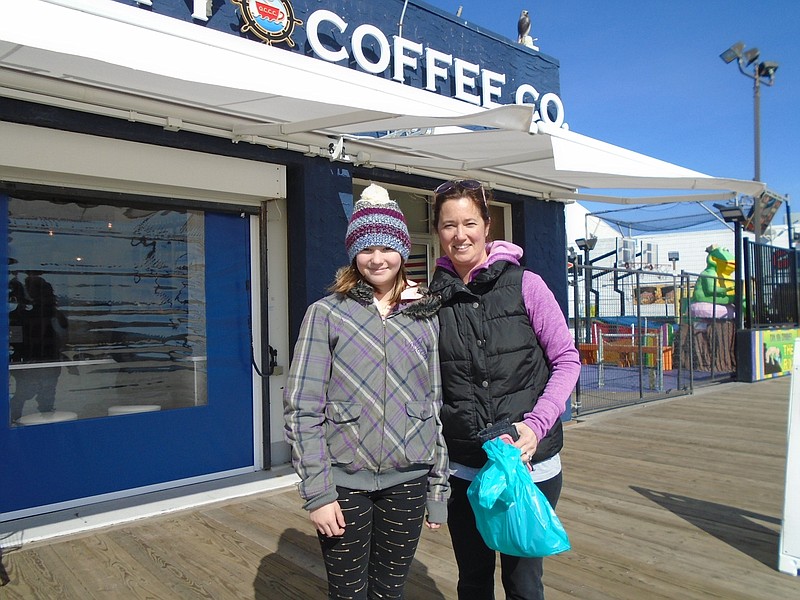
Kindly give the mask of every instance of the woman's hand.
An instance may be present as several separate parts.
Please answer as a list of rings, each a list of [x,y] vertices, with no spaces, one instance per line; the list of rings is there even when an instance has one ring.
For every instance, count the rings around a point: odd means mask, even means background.
[[[426,520],[425,523],[426,527],[432,530],[436,530],[441,528],[441,524],[437,523],[433,523]]]
[[[523,422],[517,422],[513,424],[517,430],[519,438],[513,445],[521,450],[521,457],[524,462],[530,461],[536,451],[538,444],[538,440],[532,429]]]
[[[328,537],[335,536],[339,536],[344,534],[345,520],[338,501],[333,502],[310,511],[309,515],[317,530],[321,534]]]

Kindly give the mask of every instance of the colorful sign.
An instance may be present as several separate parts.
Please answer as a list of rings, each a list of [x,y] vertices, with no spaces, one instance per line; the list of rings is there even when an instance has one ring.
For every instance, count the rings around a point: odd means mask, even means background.
[[[783,202],[781,197],[769,191],[765,191],[759,197],[754,199],[754,203],[747,217],[744,227],[745,231],[755,232],[755,212],[756,202],[760,205],[761,230],[759,234],[763,235]]]
[[[295,26],[303,24],[301,20],[295,18],[292,4],[287,0],[230,0],[240,6],[243,24],[240,30],[244,33],[250,32],[271,45],[275,43],[286,42],[289,46],[294,47],[295,43],[291,38]]]
[[[794,345],[795,340],[800,336],[800,329],[785,329],[783,330],[764,330],[754,331],[753,366],[754,381],[789,374],[792,368]]]

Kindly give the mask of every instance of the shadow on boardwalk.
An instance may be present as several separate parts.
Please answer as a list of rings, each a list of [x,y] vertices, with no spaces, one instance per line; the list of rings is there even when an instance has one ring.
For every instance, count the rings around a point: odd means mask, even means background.
[[[699,393],[591,415],[567,426],[563,460],[566,483],[558,511],[570,535],[573,550],[545,561],[547,599],[578,598],[589,600],[683,600],[716,598],[752,600],[800,597],[800,579],[776,571],[784,486],[789,378],[749,384],[726,384],[703,389]],[[2,599],[33,598],[96,599],[121,598],[305,600],[325,599],[325,575],[316,537],[293,486],[110,527],[7,549],[1,559],[10,581],[0,591]],[[456,572],[446,530],[424,531],[406,594],[409,600],[439,600],[455,598]]]
[[[744,511],[733,506],[704,501],[693,498],[631,486],[633,490],[712,536],[760,562],[770,568],[774,567],[778,549],[779,535],[775,530],[781,526],[781,519],[749,511]],[[749,531],[750,535],[762,540],[762,544],[754,544],[740,535],[743,530]]]

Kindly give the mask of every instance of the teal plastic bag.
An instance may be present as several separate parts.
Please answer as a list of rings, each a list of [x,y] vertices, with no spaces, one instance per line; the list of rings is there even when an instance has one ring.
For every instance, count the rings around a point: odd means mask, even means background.
[[[488,456],[488,462],[484,465],[468,488],[467,494],[475,516],[477,527],[487,546],[504,554],[521,557],[544,557],[570,550],[570,544],[567,534],[558,517],[541,491],[533,481],[529,470],[521,460],[519,449],[499,439],[495,438],[484,443],[483,447]]]

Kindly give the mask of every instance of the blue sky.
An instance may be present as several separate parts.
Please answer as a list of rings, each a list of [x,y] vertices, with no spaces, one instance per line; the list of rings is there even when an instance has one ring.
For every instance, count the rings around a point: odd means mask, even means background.
[[[643,0],[480,0],[424,0],[430,4],[453,14],[462,6],[461,19],[516,41],[518,16],[526,8],[532,17],[531,35],[537,38],[540,51],[560,61],[561,93],[568,123],[573,131],[714,176],[754,179],[754,117],[753,80],[740,73],[735,63],[725,64],[718,56],[738,40],[761,51],[760,59],[779,63],[774,86],[761,86],[761,178],[773,191],[791,196],[793,218],[800,217],[800,46],[798,31],[800,0],[663,0],[658,2]],[[591,206],[590,210],[610,209],[612,205]],[[774,222],[785,222],[784,211]]]

